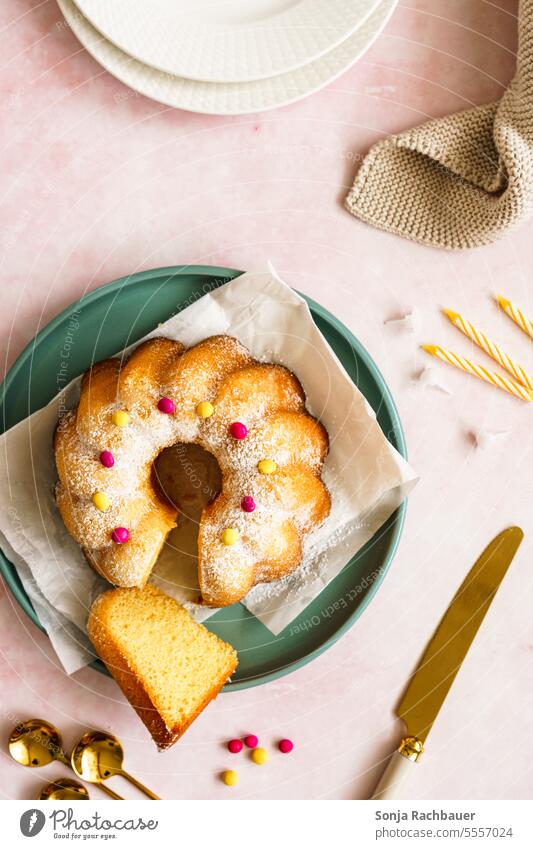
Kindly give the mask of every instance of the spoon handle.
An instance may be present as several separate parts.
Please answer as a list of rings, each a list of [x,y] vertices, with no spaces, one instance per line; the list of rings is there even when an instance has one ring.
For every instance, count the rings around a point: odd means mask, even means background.
[[[109,787],[102,781],[97,784],[100,789],[113,799],[118,800],[124,800],[124,798],[118,794]]]
[[[160,800],[160,797],[155,794],[148,788],[135,778],[124,770],[116,771],[129,781],[151,799],[154,800]]]

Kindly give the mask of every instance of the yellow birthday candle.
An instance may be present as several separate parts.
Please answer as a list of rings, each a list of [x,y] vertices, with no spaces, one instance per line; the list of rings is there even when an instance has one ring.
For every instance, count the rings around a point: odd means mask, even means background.
[[[438,359],[472,375],[525,401],[533,401],[533,391],[522,385],[510,378],[488,370],[482,365],[473,363],[469,360],[443,348],[439,346],[431,345],[423,345],[423,349]]]
[[[511,374],[513,378],[529,389],[533,391],[533,378],[529,376],[523,367],[509,356],[503,349],[487,337],[484,333],[480,331],[470,322],[458,313],[444,308],[444,312],[454,325],[507,371]]]
[[[531,338],[533,338],[533,321],[525,317],[524,313],[517,306],[507,299],[497,294],[496,299],[504,312]]]

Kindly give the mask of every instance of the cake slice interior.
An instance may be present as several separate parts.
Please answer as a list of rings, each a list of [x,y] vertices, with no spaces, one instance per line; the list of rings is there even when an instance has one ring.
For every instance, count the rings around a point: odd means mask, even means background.
[[[147,585],[143,588],[118,588],[109,590],[98,597],[91,607],[88,623],[88,634],[95,648],[160,749],[166,749],[179,739],[184,732],[211,700],[215,698],[237,667],[237,656],[234,649],[192,618],[189,613],[172,598],[153,586]]]

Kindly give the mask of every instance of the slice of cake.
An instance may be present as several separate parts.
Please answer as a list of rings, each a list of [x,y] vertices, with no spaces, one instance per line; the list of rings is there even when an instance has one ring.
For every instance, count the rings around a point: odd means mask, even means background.
[[[237,666],[238,660],[234,649],[193,619],[188,612],[173,599],[151,585],[141,588],[119,588],[110,590],[97,597],[91,608],[88,621],[88,634],[98,653],[161,750],[167,748],[177,740],[212,699],[216,697]]]

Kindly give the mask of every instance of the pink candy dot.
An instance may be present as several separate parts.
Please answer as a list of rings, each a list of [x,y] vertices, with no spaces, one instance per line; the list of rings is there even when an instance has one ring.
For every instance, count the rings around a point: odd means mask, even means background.
[[[232,437],[236,439],[241,440],[246,437],[248,432],[247,427],[243,423],[239,422],[235,422],[230,425],[229,431]]]
[[[112,538],[114,542],[120,544],[124,543],[128,541],[130,536],[128,529],[122,527],[118,527],[113,530],[112,534]]]
[[[254,511],[256,507],[255,501],[254,501],[253,497],[249,496],[244,496],[241,502],[241,506],[242,510],[249,513]]]
[[[278,744],[279,751],[283,753],[289,753],[293,750],[294,746],[290,739],[281,739]]]
[[[257,736],[252,734],[245,736],[244,741],[245,745],[250,748],[252,748],[252,749],[257,747],[259,741]]]
[[[107,468],[111,468],[114,464],[114,459],[113,454],[109,451],[105,450],[100,453],[99,459],[102,465]]]
[[[174,413],[175,409],[175,404],[171,399],[166,397],[161,397],[158,402],[158,409],[163,413],[170,415]]]
[[[235,754],[241,752],[243,748],[243,742],[239,739],[233,739],[228,742],[227,747],[230,752]]]

